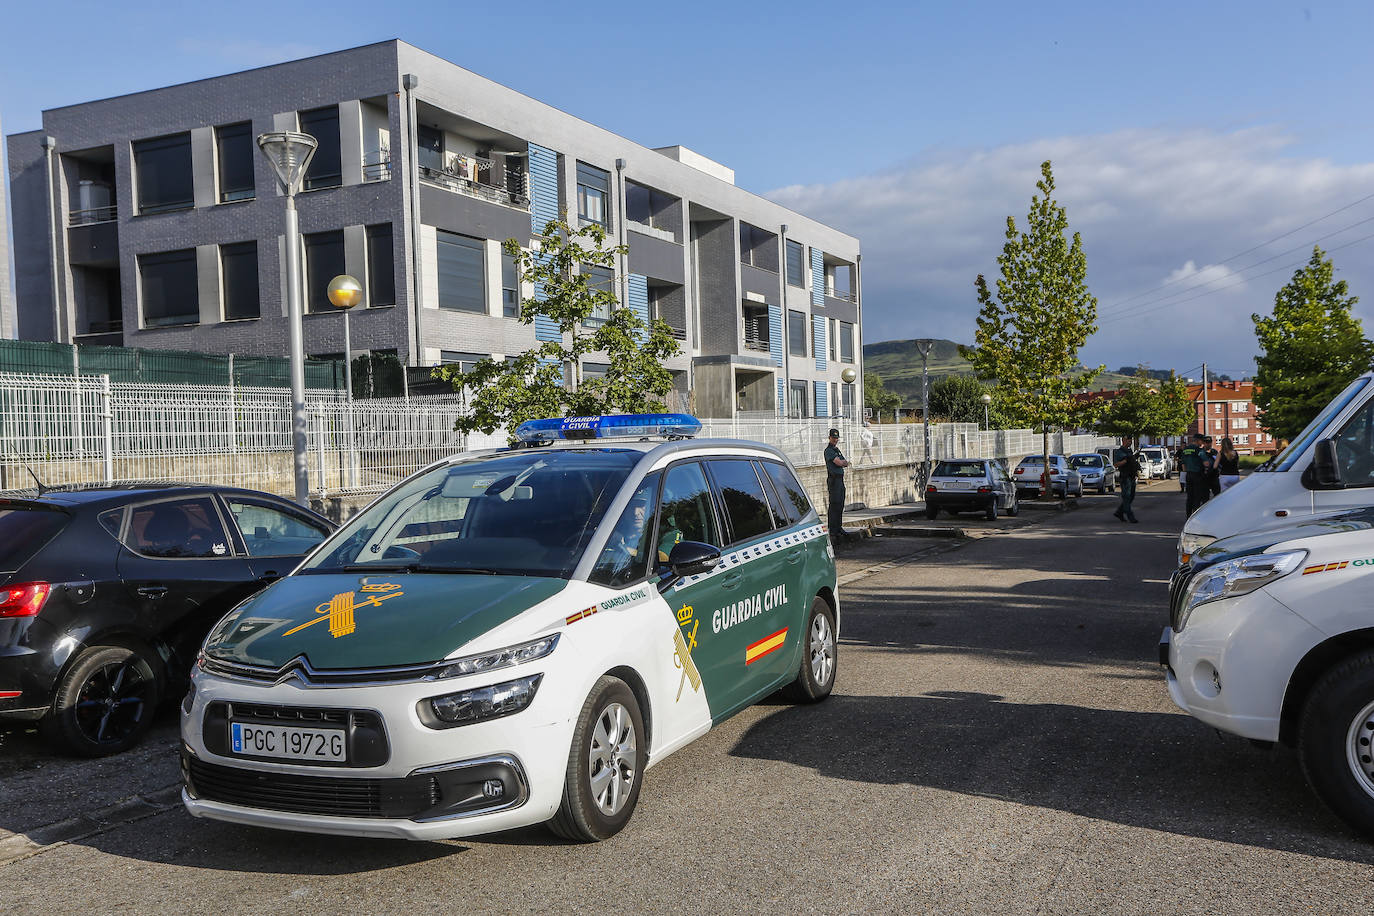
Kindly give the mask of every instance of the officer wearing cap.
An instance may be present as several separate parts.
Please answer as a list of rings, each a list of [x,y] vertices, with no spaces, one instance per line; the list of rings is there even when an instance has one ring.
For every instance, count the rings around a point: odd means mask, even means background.
[[[844,471],[850,464],[839,448],[839,429],[830,428],[828,444],[824,451],[825,464],[827,473],[828,525],[832,543],[847,538],[842,527],[842,516],[846,495]]]

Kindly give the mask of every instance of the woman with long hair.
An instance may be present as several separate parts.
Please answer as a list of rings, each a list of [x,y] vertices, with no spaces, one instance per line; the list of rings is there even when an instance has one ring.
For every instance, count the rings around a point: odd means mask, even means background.
[[[1230,437],[1224,437],[1221,442],[1221,447],[1218,459],[1218,471],[1221,490],[1224,491],[1239,482],[1240,477],[1239,472],[1238,454]]]

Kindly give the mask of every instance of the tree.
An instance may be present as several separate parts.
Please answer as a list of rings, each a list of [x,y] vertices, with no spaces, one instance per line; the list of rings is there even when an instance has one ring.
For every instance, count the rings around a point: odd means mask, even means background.
[[[867,371],[864,375],[864,404],[873,409],[878,422],[882,422],[882,415],[885,410],[891,412],[894,423],[896,420],[896,410],[902,405],[902,399],[900,395],[885,388],[881,377],[877,372]]]
[[[679,351],[669,326],[659,318],[646,322],[630,308],[622,307],[614,290],[597,284],[591,266],[613,270],[617,259],[628,252],[626,246],[606,246],[607,231],[595,222],[574,230],[564,218],[548,222],[530,250],[523,249],[517,239],[507,239],[502,248],[514,258],[523,281],[534,286],[536,295],[522,302],[519,321],[530,326],[541,316],[556,324],[560,336],[503,360],[483,359],[466,373],[456,366],[437,367],[433,375],[448,380],[456,391],[467,393],[467,413],[457,421],[456,428],[465,432],[479,430],[488,434],[503,426],[512,436],[518,424],[528,419],[624,412],[651,412],[664,410],[661,398],[672,389],[673,378],[662,362]],[[582,377],[582,358],[594,355],[609,366],[602,376]]]
[[[989,391],[980,383],[970,376],[950,375],[936,381],[930,386],[929,399],[931,417],[950,422],[983,424],[986,407],[981,398]],[[996,412],[989,409],[988,414],[990,419],[1000,419]]]
[[[1136,376],[1117,397],[1108,402],[1096,425],[1103,433],[1134,437],[1147,436],[1159,438],[1184,434],[1195,416],[1194,406],[1188,395],[1187,383],[1175,377],[1161,382],[1146,369],[1137,369]]]
[[[1321,409],[1352,380],[1369,369],[1374,358],[1374,345],[1364,336],[1361,322],[1350,313],[1358,297],[1349,296],[1346,281],[1333,281],[1333,264],[1319,246],[1314,248],[1311,258],[1276,295],[1271,316],[1252,315],[1261,352],[1257,357],[1256,403],[1263,412],[1261,424],[1274,438],[1294,438]]]
[[[1019,232],[1013,216],[1007,217],[1004,247],[997,260],[1001,274],[994,299],[982,274],[974,281],[980,306],[974,349],[968,353],[980,379],[996,381],[995,400],[1009,415],[1041,428],[1047,482],[1049,426],[1070,424],[1080,409],[1072,393],[1087,386],[1104,367],[1082,369],[1077,350],[1096,329],[1097,303],[1086,287],[1086,260],[1079,232],[1067,239],[1067,212],[1052,199],[1055,186],[1050,160],[1044,161],[1028,214],[1026,232]]]

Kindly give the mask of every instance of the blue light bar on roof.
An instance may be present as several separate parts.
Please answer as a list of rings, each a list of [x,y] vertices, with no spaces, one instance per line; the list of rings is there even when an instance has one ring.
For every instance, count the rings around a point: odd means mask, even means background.
[[[676,413],[666,414],[633,414],[574,417],[525,421],[516,429],[516,439],[526,443],[546,442],[561,439],[569,440],[602,438],[692,437],[701,430],[701,422],[691,415]]]

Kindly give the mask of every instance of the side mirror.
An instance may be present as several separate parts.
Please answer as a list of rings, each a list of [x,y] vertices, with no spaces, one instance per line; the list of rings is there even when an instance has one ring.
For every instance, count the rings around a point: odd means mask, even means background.
[[[1328,489],[1338,489],[1344,487],[1338,462],[1336,442],[1333,438],[1320,440],[1315,444],[1311,468],[1312,480],[1317,488]]]
[[[669,571],[661,580],[658,587],[660,591],[665,591],[686,577],[710,572],[718,566],[721,560],[720,550],[714,546],[703,542],[683,541],[675,545],[670,553],[668,563]]]

